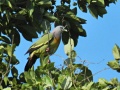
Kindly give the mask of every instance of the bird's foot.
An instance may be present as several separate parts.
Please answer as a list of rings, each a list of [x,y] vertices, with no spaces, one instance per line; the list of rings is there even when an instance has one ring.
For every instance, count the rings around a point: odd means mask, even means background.
[[[49,52],[50,50],[49,46],[46,50],[46,52]]]

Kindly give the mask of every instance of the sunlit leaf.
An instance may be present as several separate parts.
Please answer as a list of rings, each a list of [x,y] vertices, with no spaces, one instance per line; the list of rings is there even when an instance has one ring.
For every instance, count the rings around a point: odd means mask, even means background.
[[[112,78],[110,82],[108,83],[114,85],[119,85],[119,82],[117,78]]]
[[[44,76],[43,79],[44,85],[45,83],[44,88],[50,87],[54,86],[53,85],[52,79],[48,76]]]
[[[64,46],[64,50],[66,54],[66,55],[70,56],[69,52],[70,54],[73,49],[74,47],[74,42],[72,38],[69,38],[68,43]]]
[[[7,49],[6,47],[8,55],[11,57],[12,57],[12,55],[13,51],[11,46],[9,45],[7,45]]]
[[[100,87],[106,87],[108,82],[108,81],[103,78],[100,78],[98,81]]]
[[[37,3],[37,4],[42,6],[49,7],[52,5],[52,2],[48,0],[42,0]]]
[[[4,80],[5,85],[7,85],[9,80],[7,76],[6,77],[5,75]]]
[[[64,89],[65,90],[70,88],[72,85],[72,78],[68,76],[69,77],[66,77],[63,81],[61,85],[63,90]]]
[[[81,88],[84,90],[91,90],[91,88],[94,83],[92,82],[89,83]]]
[[[12,5],[10,1],[8,0],[6,0],[9,7],[12,8]]]
[[[118,45],[114,45],[114,46],[112,51],[115,59],[118,60],[120,59],[120,49]]]
[[[13,90],[9,87],[5,88],[2,90]]]
[[[120,65],[118,61],[114,60],[110,61],[109,61],[107,65],[113,69],[116,70],[120,70]]]

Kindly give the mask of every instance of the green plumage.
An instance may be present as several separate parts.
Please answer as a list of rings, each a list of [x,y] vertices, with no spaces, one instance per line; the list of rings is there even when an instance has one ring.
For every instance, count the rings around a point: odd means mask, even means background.
[[[63,30],[64,32],[64,27],[62,26],[58,26],[53,30],[54,31],[48,34],[43,35],[43,36],[30,47],[26,53],[26,54],[29,53],[28,61],[25,67],[25,71],[28,71],[36,61],[38,58],[41,58],[41,56],[46,57],[48,55],[54,54],[58,47],[60,43],[61,38],[61,34]]]

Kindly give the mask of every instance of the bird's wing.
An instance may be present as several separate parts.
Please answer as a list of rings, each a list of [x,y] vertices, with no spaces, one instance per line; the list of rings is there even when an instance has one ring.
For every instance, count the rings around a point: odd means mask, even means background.
[[[30,53],[37,49],[46,44],[49,44],[54,38],[53,34],[51,33],[43,35],[38,41],[37,41],[31,46],[25,54]]]

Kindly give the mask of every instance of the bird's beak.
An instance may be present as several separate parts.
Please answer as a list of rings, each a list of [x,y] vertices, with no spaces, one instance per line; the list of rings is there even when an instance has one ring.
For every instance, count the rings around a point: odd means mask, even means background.
[[[69,30],[65,29],[62,31],[69,32],[67,31]]]
[[[68,32],[68,31],[69,30],[65,29],[67,26],[66,24],[65,26],[63,31]]]

